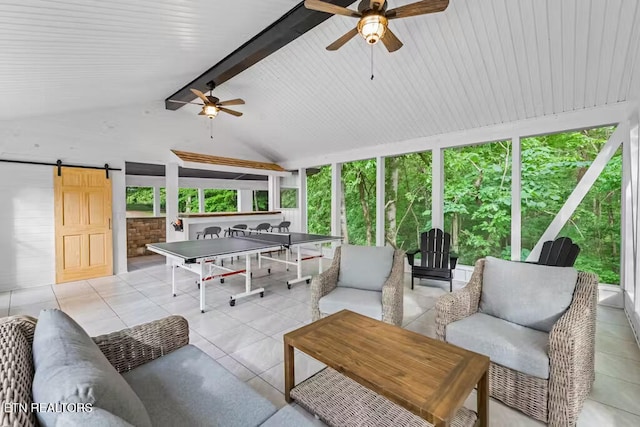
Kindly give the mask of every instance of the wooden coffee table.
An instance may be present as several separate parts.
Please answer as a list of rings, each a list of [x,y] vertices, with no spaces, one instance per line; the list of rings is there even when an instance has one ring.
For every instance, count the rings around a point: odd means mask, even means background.
[[[436,426],[447,426],[477,384],[478,425],[488,427],[488,382],[489,358],[485,356],[388,324],[349,311],[344,310],[284,335],[285,361],[285,400],[291,402],[290,390],[295,386],[294,369],[294,347],[371,390],[383,396]]]

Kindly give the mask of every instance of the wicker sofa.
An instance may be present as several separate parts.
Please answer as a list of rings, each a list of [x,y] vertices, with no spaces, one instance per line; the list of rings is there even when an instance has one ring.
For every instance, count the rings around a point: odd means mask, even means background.
[[[400,327],[403,317],[404,263],[404,252],[400,250],[391,251],[390,270],[378,275],[381,290],[362,289],[357,286],[350,288],[340,283],[341,276],[341,266],[344,262],[342,255],[342,247],[336,247],[331,267],[322,273],[313,277],[311,285],[311,298],[312,316],[313,322],[343,309],[350,310]],[[330,310],[322,310],[323,300],[331,296],[338,295],[342,291],[349,292],[349,298],[341,302],[340,297],[332,304]],[[366,251],[378,251],[390,248],[362,247],[350,246],[350,248]],[[379,267],[373,259],[367,267],[371,270]],[[355,274],[365,273],[352,265],[347,267],[355,270]],[[367,282],[367,280],[362,278],[357,279]],[[343,269],[348,268],[343,265]],[[367,269],[366,265],[363,270]]]
[[[548,357],[548,378],[544,379],[515,370],[493,362],[493,356],[490,371],[490,395],[508,405],[552,426],[571,426],[575,424],[583,404],[591,390],[595,377],[594,361],[595,345],[595,318],[597,302],[597,275],[577,271],[577,279],[569,307],[553,325],[544,344]],[[485,267],[485,259],[477,261],[471,278],[465,288],[459,291],[440,297],[436,306],[436,333],[439,340],[447,341],[447,331],[449,326],[478,313],[483,295],[483,275]],[[553,269],[558,267],[542,267]]]
[[[189,331],[188,322],[180,316],[171,316],[163,319],[92,338],[108,361],[122,377],[126,379],[142,401],[153,426],[191,425],[232,426],[258,425],[273,427],[314,425],[291,406],[286,406],[278,411],[270,402],[234,376],[197,348],[189,344]],[[32,386],[35,377],[32,350],[37,319],[24,316],[13,316],[0,319],[0,355],[2,391],[1,401],[15,406],[15,410],[7,411],[6,406],[1,415],[1,426],[38,426],[39,420],[32,411],[18,407],[30,408],[33,401]],[[125,422],[105,422],[104,418],[96,419],[102,410],[99,405],[94,405],[94,413],[81,414],[70,422],[62,423],[58,420],[55,425],[131,425]],[[75,386],[79,389],[87,388],[81,381]]]

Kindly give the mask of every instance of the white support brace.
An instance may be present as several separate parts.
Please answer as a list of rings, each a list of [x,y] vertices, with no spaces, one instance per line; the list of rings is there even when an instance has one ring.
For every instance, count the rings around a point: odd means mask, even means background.
[[[526,261],[536,261],[539,257],[543,243],[546,241],[555,239],[566,223],[570,218],[604,169],[609,161],[613,156],[621,143],[629,138],[629,132],[628,123],[621,123],[605,144],[592,163],[580,181],[557,214],[532,250]]]
[[[433,149],[432,156],[432,228],[437,228],[444,229],[444,150],[439,148]]]
[[[512,172],[511,200],[511,260],[517,261],[521,261],[521,173],[522,166],[521,161],[521,139],[518,135],[512,138],[511,174]]]
[[[299,210],[299,228],[301,233],[306,233],[308,229],[307,212],[308,208],[307,203],[307,181],[306,168],[301,168],[298,170],[299,180],[298,202]]]
[[[205,211],[205,200],[204,189],[202,188],[198,188],[198,199],[199,213],[204,213]]]
[[[161,216],[161,193],[160,191],[161,187],[159,186],[154,186],[153,189],[153,213],[154,217],[158,217]]]
[[[341,236],[342,234],[340,216],[341,204],[341,181],[342,163],[333,163],[331,166],[331,235],[336,236]]]
[[[385,194],[385,158],[380,156],[376,158],[376,246],[385,246],[385,205],[386,201]]]

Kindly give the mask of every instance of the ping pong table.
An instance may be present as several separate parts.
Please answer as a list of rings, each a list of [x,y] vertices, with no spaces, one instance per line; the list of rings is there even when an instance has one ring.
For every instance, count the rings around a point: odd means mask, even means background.
[[[288,233],[264,233],[239,236],[240,232],[234,232],[228,237],[213,239],[195,240],[163,243],[147,244],[148,250],[164,256],[172,261],[172,294],[176,296],[175,268],[181,268],[199,275],[198,283],[200,290],[200,310],[204,314],[205,306],[205,283],[211,280],[219,278],[222,284],[226,276],[241,275],[245,277],[245,292],[230,296],[229,305],[234,306],[237,299],[257,294],[264,297],[264,287],[252,289],[252,274],[251,255],[258,255],[258,268],[261,269],[263,260],[285,264],[288,271],[290,265],[295,265],[297,269],[297,277],[286,282],[289,289],[292,284],[304,281],[309,282],[312,276],[302,276],[302,262],[310,259],[319,258],[319,271],[322,272],[322,244],[341,241],[341,237],[292,232]],[[245,256],[245,268],[236,270],[223,265],[224,259],[232,258],[236,256]],[[302,256],[302,246],[313,245],[319,250],[319,254]],[[285,249],[285,260],[263,254],[277,251]],[[291,261],[289,250],[296,248],[296,259]],[[232,228],[228,231],[237,231]]]

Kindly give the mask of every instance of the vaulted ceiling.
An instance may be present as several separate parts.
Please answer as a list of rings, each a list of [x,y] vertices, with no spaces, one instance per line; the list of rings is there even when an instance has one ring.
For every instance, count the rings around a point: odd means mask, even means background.
[[[452,0],[444,13],[391,21],[391,28],[404,43],[403,49],[389,55],[380,44],[371,49],[358,37],[336,52],[327,52],[324,47],[355,26],[356,20],[335,16],[216,89],[220,99],[244,97],[243,118],[223,116],[214,119],[213,130],[252,149],[257,160],[292,161],[334,152],[608,105],[638,99],[640,80],[640,6],[638,0]],[[13,120],[28,116],[148,103],[157,104],[223,58],[298,3],[294,0],[140,1],[26,1],[10,4],[0,1],[0,119]],[[176,126],[187,126],[195,122],[183,116],[199,112],[196,106],[158,115],[164,123],[176,117]],[[202,141],[198,143],[190,130],[189,149],[220,155],[201,125]],[[185,141],[178,138],[166,141],[162,148],[184,149]],[[390,8],[412,2],[408,0],[389,0]],[[375,79],[370,80],[372,54]],[[223,156],[234,152],[225,146]]]

